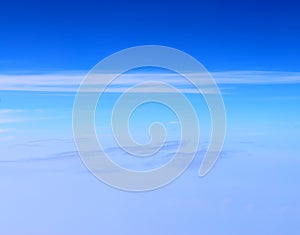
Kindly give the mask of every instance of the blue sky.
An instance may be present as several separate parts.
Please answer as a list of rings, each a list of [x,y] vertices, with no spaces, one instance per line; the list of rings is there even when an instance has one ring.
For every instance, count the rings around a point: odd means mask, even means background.
[[[0,179],[1,186],[0,219],[0,234],[172,234],[295,234],[299,233],[300,208],[299,197],[300,159],[299,137],[300,129],[300,58],[300,27],[299,4],[295,1],[163,1],[87,1],[9,1],[1,3],[0,16]],[[208,144],[210,125],[210,116],[204,101],[191,86],[182,82],[175,74],[170,75],[175,86],[183,90],[196,109],[200,121],[201,133],[200,146],[195,159],[186,172],[174,182],[161,189],[143,193],[124,192],[110,187],[97,180],[85,167],[78,156],[73,139],[72,124],[72,112],[75,95],[80,83],[90,69],[106,56],[125,48],[145,44],[170,46],[185,51],[200,61],[214,77],[222,92],[227,114],[227,135],[223,151],[216,165],[208,175],[202,178],[198,177],[198,169]],[[165,163],[176,150],[180,131],[176,117],[169,109],[153,104],[137,110],[131,122],[132,136],[142,143],[148,141],[147,128],[152,121],[159,121],[165,124],[168,133],[167,144],[153,161],[135,162],[118,148],[112,138],[109,113],[123,89],[133,85],[137,72],[122,76],[104,95],[105,103],[97,108],[96,119],[97,134],[112,155],[113,160],[126,167],[136,169],[148,169]],[[167,74],[145,68],[138,72],[140,80],[163,80]]]
[[[12,70],[27,71],[88,70],[101,59],[119,50],[132,46],[148,44],[166,45],[180,49],[192,55],[201,61],[210,70],[234,70],[238,69],[265,70],[282,70],[297,71],[299,62],[299,47],[298,39],[300,35],[298,10],[299,6],[296,1],[223,1],[219,0],[205,1],[150,1],[134,1],[130,3],[123,1],[89,1],[48,1],[41,3],[37,1],[8,1],[2,3],[0,20],[1,38],[1,70],[8,72]]]

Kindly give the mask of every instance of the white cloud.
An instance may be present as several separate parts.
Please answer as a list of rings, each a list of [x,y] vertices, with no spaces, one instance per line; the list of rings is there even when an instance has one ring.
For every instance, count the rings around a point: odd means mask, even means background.
[[[216,72],[212,73],[213,77],[214,77],[217,83],[224,84],[287,84],[300,83],[300,72],[292,72],[272,71],[226,71],[222,72]]]
[[[1,142],[4,141],[2,142],[6,141],[10,141],[15,139],[15,137],[13,136],[3,136],[5,137],[0,137],[0,140]]]
[[[18,122],[18,119],[8,118],[0,118],[0,124],[4,124]]]
[[[23,111],[24,110],[16,109],[0,109],[0,115],[9,114],[19,113]]]
[[[12,131],[14,130],[12,129],[7,128],[3,128],[1,129],[0,127],[0,134],[3,133],[8,133]]]
[[[171,121],[169,122],[168,123],[168,124],[173,125],[181,124],[177,121]]]
[[[17,122],[23,121],[23,119],[19,117],[19,114],[24,111],[23,110],[17,109],[0,109],[0,124],[14,123]],[[1,129],[0,132],[1,134]]]
[[[38,91],[61,92],[76,92],[86,75],[82,72],[65,72],[58,74],[48,74],[26,75],[0,75],[0,90],[27,91]],[[217,84],[287,84],[300,83],[300,72],[261,71],[223,71],[219,72],[213,72],[211,73]],[[162,82],[170,84],[178,88],[185,93],[193,93],[197,92],[196,88],[194,87],[187,81],[176,74],[168,74],[164,73],[158,74],[145,74],[123,74],[110,85],[107,90],[109,92],[122,92],[134,85],[140,82],[151,81]],[[112,75],[110,74],[100,74],[90,83],[91,89],[88,91],[95,91],[95,88],[105,86],[104,79],[103,78]],[[213,92],[213,88],[209,87],[207,81],[201,74],[193,74],[191,75],[199,77],[197,85],[203,86],[203,91],[207,93]],[[155,86],[149,88],[136,89],[135,92],[166,92],[165,90]]]

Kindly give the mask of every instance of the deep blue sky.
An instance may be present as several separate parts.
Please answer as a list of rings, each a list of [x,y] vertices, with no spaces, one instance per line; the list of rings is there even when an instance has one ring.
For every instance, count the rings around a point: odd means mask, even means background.
[[[270,70],[299,71],[300,55],[299,39],[300,35],[300,16],[299,12],[300,4],[295,1],[224,1],[220,0],[200,1],[91,1],[19,1],[14,0],[1,2],[0,13],[0,67],[2,72],[37,72],[69,70],[88,70],[100,60],[113,52],[132,46],[147,44],[157,44],[175,47],[189,53],[197,58],[210,70]]]

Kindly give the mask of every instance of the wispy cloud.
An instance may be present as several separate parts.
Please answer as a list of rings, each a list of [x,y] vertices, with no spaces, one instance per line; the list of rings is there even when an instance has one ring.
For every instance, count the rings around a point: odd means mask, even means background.
[[[22,111],[23,113],[23,110],[15,109],[0,109],[0,124],[14,123],[17,122],[24,121],[22,120],[24,119],[19,116]],[[7,130],[6,128],[5,130]],[[1,134],[1,130],[0,132]]]
[[[64,118],[64,116],[54,115],[56,116],[50,116],[46,114],[42,115],[41,110],[37,109],[30,110],[12,109],[0,109],[0,124],[8,124],[21,122],[32,121],[42,120],[59,119]]]
[[[178,122],[180,121],[171,121],[169,122],[168,123],[168,124],[173,125],[181,124]]]
[[[300,83],[300,72],[296,72],[274,71],[252,71],[248,70],[250,71],[231,71],[217,72],[213,72],[212,74],[216,81],[221,84],[287,84]]]
[[[15,129],[5,128],[0,128],[0,134],[3,133],[8,133],[14,130]]]
[[[81,72],[61,72],[63,73],[51,74],[17,75],[0,75],[0,90],[27,91],[38,91],[61,92],[76,92],[85,77],[85,73]],[[287,84],[300,83],[300,72],[261,71],[221,71],[211,73],[212,76],[218,84]],[[127,89],[140,82],[151,81],[161,82],[170,84],[178,88],[185,93],[192,93],[197,92],[196,88],[187,81],[176,74],[170,73],[153,74],[145,73],[133,73],[131,74],[123,74],[110,85],[107,90],[109,92],[122,92]],[[90,91],[95,91],[92,87],[104,87],[105,85],[103,78],[112,74],[101,74],[88,85],[92,86]],[[162,87],[156,86],[151,86],[138,89],[134,92],[166,92]],[[206,88],[207,82],[201,74],[190,74],[193,76],[197,76],[199,81],[197,85],[204,85],[204,92],[211,93],[210,87]]]
[[[44,74],[22,75],[0,75],[0,84],[1,90],[8,90],[19,91],[17,90],[26,91],[62,91],[71,92],[76,90],[84,76],[84,75],[76,73],[68,74],[60,73],[62,74]]]
[[[16,109],[0,109],[0,115],[9,114],[19,113],[23,111],[24,110]]]

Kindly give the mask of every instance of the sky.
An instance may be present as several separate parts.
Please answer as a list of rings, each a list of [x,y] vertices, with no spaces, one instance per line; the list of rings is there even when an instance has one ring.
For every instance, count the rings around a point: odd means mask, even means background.
[[[0,234],[14,235],[19,234],[172,234],[298,234],[300,229],[299,177],[300,159],[299,137],[300,129],[300,47],[299,43],[300,27],[299,3],[295,1],[224,1],[220,0],[202,1],[62,1],[12,1],[1,2],[0,15],[0,150]],[[110,116],[114,104],[125,90],[136,83],[151,80],[168,82],[183,92],[195,109],[199,119],[200,133],[199,147],[190,166],[179,178],[162,188],[147,192],[129,192],[110,187],[97,179],[83,164],[75,146],[72,127],[72,116],[74,100],[80,84],[92,68],[100,61],[113,53],[126,48],[141,45],[162,45],[176,48],[189,54],[202,63],[216,81],[223,97],[227,119],[227,132],[224,147],[214,168],[204,177],[198,177],[198,171],[209,142],[211,123],[209,110],[202,96],[186,81],[176,73],[160,69],[144,68],[126,73],[117,78],[104,94],[97,107],[95,124],[98,139],[103,145],[113,160],[123,167],[135,170],[148,170],[162,165],[169,161],[180,143],[180,127],[178,119],[170,109],[154,103],[142,106],[133,113],[129,126],[133,138],[142,145],[149,141],[148,126],[159,120],[164,126],[167,133],[166,144],[154,158],[138,161],[124,152],[113,139]],[[147,93],[166,92],[149,87]]]

